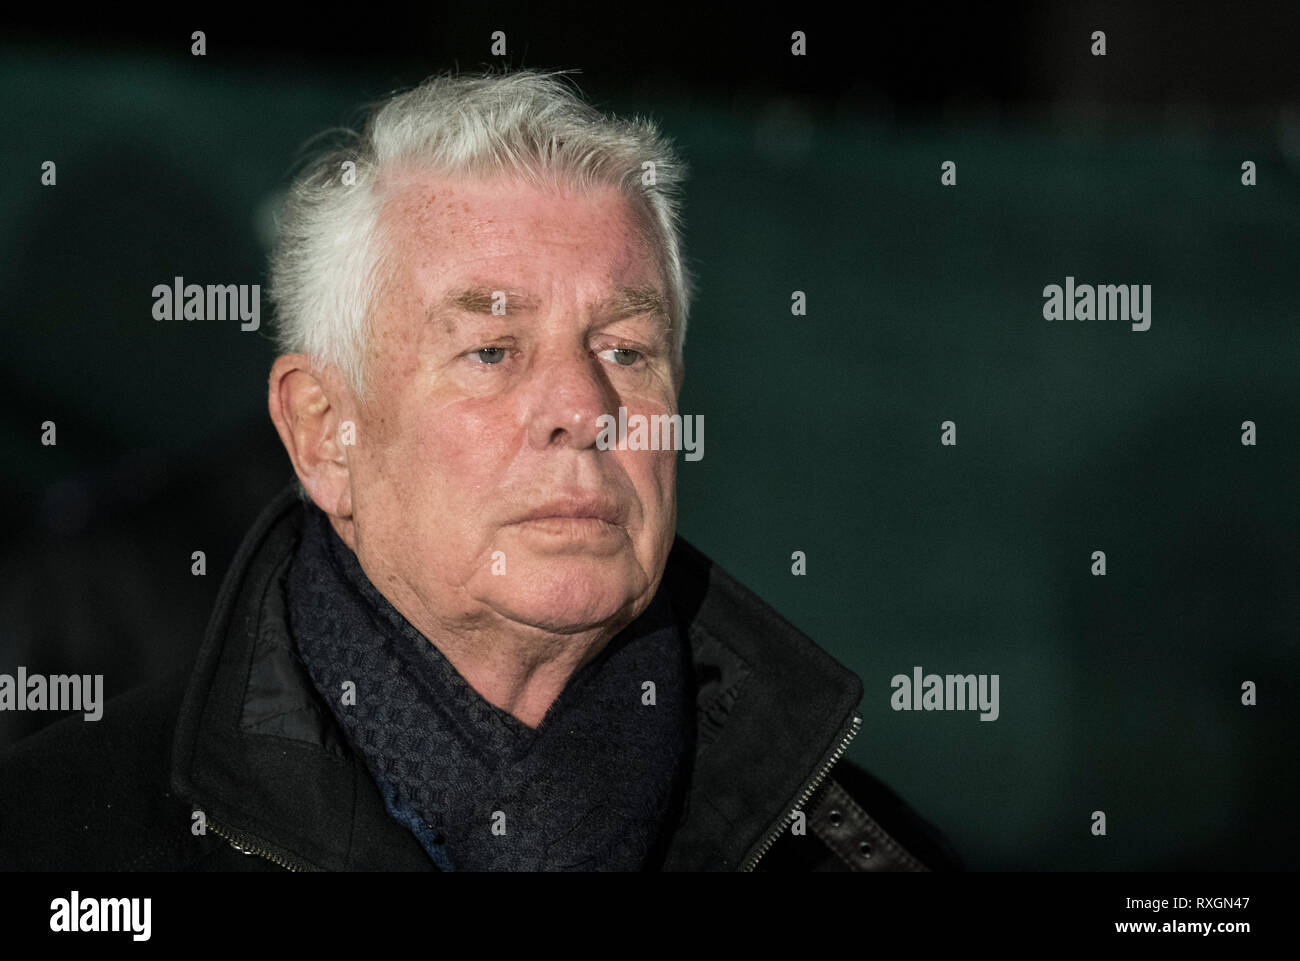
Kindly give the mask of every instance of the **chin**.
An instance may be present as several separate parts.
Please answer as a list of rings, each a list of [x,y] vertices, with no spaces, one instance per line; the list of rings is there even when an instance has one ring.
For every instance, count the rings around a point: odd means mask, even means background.
[[[554,633],[569,634],[595,629],[617,620],[630,621],[648,602],[645,578],[636,564],[614,557],[551,556],[525,559],[503,576],[488,576],[480,581],[480,599],[511,620]]]

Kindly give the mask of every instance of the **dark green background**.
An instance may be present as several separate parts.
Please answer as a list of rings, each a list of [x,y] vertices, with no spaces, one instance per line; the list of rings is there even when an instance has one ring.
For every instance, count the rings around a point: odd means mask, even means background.
[[[1298,317],[1300,171],[1285,162],[1270,127],[1211,136],[1186,128],[955,123],[907,128],[787,103],[637,98],[587,89],[601,108],[655,115],[693,167],[686,205],[687,252],[700,284],[688,334],[683,411],[705,415],[705,459],[680,463],[680,530],[864,679],[864,727],[850,752],[949,834],[972,868],[1294,868],[1299,794],[1295,745],[1300,626]],[[5,315],[3,450],[12,521],[3,562],[5,651],[35,671],[57,667],[51,646],[64,597],[135,603],[178,631],[166,656],[131,655],[92,617],[77,630],[121,683],[190,651],[240,533],[289,472],[264,414],[269,332],[240,333],[237,322],[154,322],[150,289],[178,274],[195,283],[265,283],[266,223],[302,142],[397,84],[393,77],[233,71],[181,59],[68,57],[27,47],[0,50],[1,266]],[[931,673],[999,673],[1002,716],[890,710],[890,678],[917,665]],[[1151,330],[1118,321],[1045,322],[1041,289],[1070,275],[1082,282],[1152,284]],[[208,578],[189,577],[188,548],[162,560],[122,517],[161,517],[145,490],[133,508],[121,490],[127,462],[171,492],[169,530],[210,549]],[[140,569],[168,572],[108,590],[102,580],[130,566],[126,543]],[[59,422],[58,448],[39,446],[39,424]],[[40,163],[58,162],[58,187],[39,186]],[[958,186],[939,186],[943,160],[958,163]],[[942,421],[957,422],[958,446],[939,446]],[[1108,576],[1090,576],[1090,554],[1107,551]],[[1240,705],[1242,681],[1258,683],[1259,706]],[[1259,186],[1240,185],[1241,161],[1257,163]],[[791,291],[807,292],[808,316],[790,315]],[[1240,445],[1240,423],[1258,424],[1258,447]],[[1108,837],[1090,835],[1093,810],[1106,811]],[[808,575],[791,576],[792,551],[807,552]],[[206,497],[222,483],[221,514]]]

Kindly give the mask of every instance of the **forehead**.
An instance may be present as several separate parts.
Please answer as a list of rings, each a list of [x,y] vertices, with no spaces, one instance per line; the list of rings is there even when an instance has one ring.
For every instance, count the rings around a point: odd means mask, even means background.
[[[385,187],[385,225],[403,263],[422,279],[454,283],[477,270],[511,269],[522,283],[538,278],[533,275],[559,271],[567,275],[621,282],[650,280],[655,274],[655,260],[644,216],[617,188],[603,186],[583,189],[561,184],[538,186],[510,177],[456,177],[409,170],[393,177]]]

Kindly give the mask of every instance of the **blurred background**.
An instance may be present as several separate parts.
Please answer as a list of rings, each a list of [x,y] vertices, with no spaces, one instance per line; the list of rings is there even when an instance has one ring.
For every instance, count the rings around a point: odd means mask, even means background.
[[[305,140],[328,127],[355,124],[362,105],[441,70],[509,66],[580,69],[575,82],[603,110],[656,117],[688,158],[686,250],[700,287],[688,334],[683,411],[706,416],[705,459],[679,463],[680,531],[864,679],[864,728],[849,752],[943,830],[974,869],[1294,869],[1300,856],[1296,704],[1300,689],[1300,334],[1300,33],[1293,10],[1260,5],[1085,3],[829,16],[800,3],[783,14],[490,3],[276,22],[214,13],[63,15],[43,9],[7,12],[0,34],[0,275],[7,347],[0,355],[0,436],[7,510],[0,553],[0,673],[103,673],[109,696],[187,663],[197,647],[223,574],[249,524],[292,474],[265,411],[270,311],[255,334],[230,321],[154,321],[152,287],[171,282],[264,284],[276,207]],[[1044,321],[1042,289],[1069,276],[1081,283],[1151,284],[1151,330],[1134,333],[1124,321]],[[1000,674],[1000,716],[890,710],[891,676],[925,672]],[[60,715],[0,712],[0,748]],[[791,31],[806,31],[808,56],[790,56]],[[1091,836],[1092,811],[1107,812],[1107,837]],[[939,445],[944,420],[957,423],[957,447]],[[807,316],[790,315],[793,290],[807,292]],[[506,32],[507,56],[490,56],[492,31]],[[1091,576],[1092,551],[1107,552],[1107,576]],[[957,164],[957,186],[940,186],[942,162]],[[206,551],[207,576],[191,575],[192,551]],[[41,445],[42,422],[56,422],[58,446]],[[1256,422],[1258,445],[1241,445],[1243,420]],[[41,186],[44,161],[57,163],[57,187]],[[794,550],[807,553],[807,576],[791,576]],[[1242,682],[1258,685],[1258,705],[1241,705]],[[193,30],[206,32],[206,56],[191,56]],[[1106,32],[1106,56],[1091,55],[1093,30]],[[1243,162],[1255,163],[1257,186],[1242,185]]]

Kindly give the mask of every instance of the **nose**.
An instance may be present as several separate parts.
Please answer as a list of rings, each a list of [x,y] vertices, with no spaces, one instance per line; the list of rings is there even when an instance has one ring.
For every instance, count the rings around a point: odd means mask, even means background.
[[[532,388],[531,407],[527,433],[530,445],[536,449],[564,446],[580,449],[594,448],[600,429],[599,417],[603,414],[616,412],[618,397],[598,358],[582,346],[553,351],[541,358]]]

